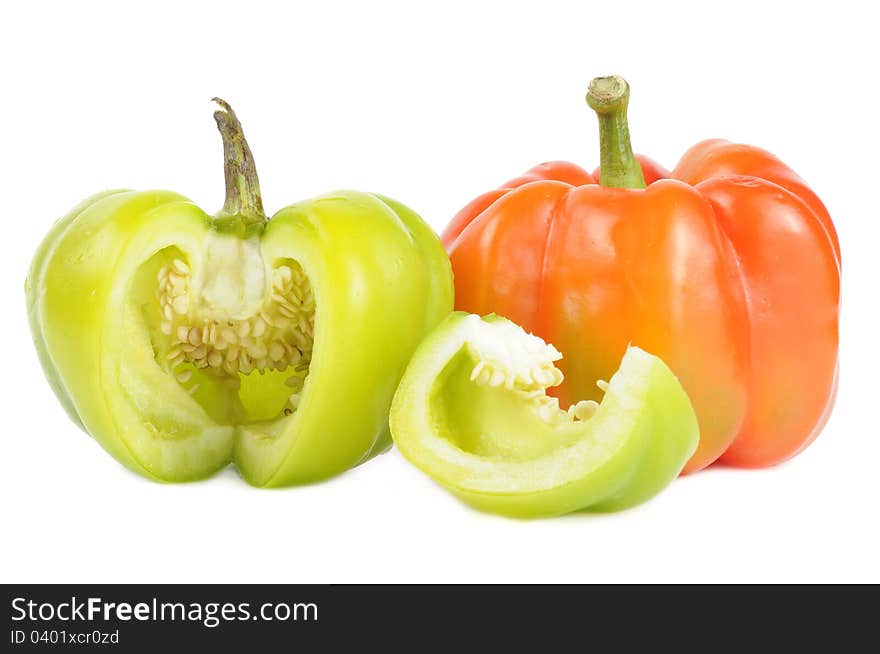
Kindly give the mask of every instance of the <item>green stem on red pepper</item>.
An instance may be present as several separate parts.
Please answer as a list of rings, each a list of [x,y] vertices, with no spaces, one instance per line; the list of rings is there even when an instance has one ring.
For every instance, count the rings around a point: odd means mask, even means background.
[[[586,99],[588,104],[596,113],[599,121],[600,143],[600,163],[601,167],[600,184],[605,187],[626,188],[643,188],[647,186],[639,163],[632,152],[627,117],[627,111],[629,96],[629,86],[623,78],[616,76],[596,77],[591,81]]]
[[[230,105],[225,101],[216,97],[212,100],[222,108],[213,114],[223,141],[226,195],[223,207],[214,218],[214,227],[225,232],[237,232],[244,236],[259,234],[268,220],[263,209],[258,177],[253,156],[245,138],[242,127]]]

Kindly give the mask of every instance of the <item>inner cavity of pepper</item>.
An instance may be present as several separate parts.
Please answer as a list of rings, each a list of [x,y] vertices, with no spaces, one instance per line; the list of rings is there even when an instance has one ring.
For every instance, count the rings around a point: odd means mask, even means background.
[[[500,388],[516,392],[524,399],[536,405],[540,419],[551,424],[561,421],[573,422],[590,420],[598,407],[598,402],[591,400],[581,400],[571,405],[565,411],[560,408],[558,398],[545,394],[548,388],[561,384],[564,378],[562,371],[555,366],[552,359],[512,369],[481,359],[476,362],[469,376],[469,380],[481,387]],[[607,382],[600,380],[596,383],[603,392],[607,390]]]
[[[219,316],[216,307],[206,306],[193,290],[193,272],[183,257],[173,257],[158,269],[156,293],[160,315],[159,329],[166,342],[162,355],[165,365],[183,387],[191,394],[197,394],[200,388],[197,371],[213,376],[233,390],[241,390],[242,378],[256,374],[273,377],[282,376],[289,396],[279,414],[290,415],[298,408],[312,357],[315,322],[315,299],[308,279],[297,262],[289,259],[272,268],[266,281],[261,303],[250,316]]]

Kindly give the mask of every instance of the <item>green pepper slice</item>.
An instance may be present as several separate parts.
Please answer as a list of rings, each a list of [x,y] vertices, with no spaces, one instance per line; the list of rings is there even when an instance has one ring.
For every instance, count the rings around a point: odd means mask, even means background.
[[[381,195],[341,191],[289,206],[266,219],[253,160],[234,112],[220,100],[222,109],[215,114],[225,145],[227,201],[219,214],[211,217],[186,198],[168,191],[112,191],[89,198],[54,226],[35,254],[26,285],[28,311],[36,348],[50,384],[72,418],[125,466],[158,481],[185,481],[206,477],[233,461],[246,481],[257,486],[280,486],[322,479],[343,471],[391,447],[387,423],[390,401],[410,356],[425,333],[452,310],[451,267],[437,236],[413,211]]]
[[[580,401],[564,410],[545,391],[562,382],[562,374],[553,363],[563,357],[555,348],[505,318],[456,312],[447,317],[420,345],[410,363],[395,396],[390,418],[393,439],[404,456],[443,486],[470,505],[486,511],[518,517],[550,516],[579,510],[612,511],[636,505],[655,495],[676,477],[698,444],[699,432],[692,405],[675,376],[660,359],[636,347],[629,347],[610,382],[597,382],[606,391],[602,402]]]

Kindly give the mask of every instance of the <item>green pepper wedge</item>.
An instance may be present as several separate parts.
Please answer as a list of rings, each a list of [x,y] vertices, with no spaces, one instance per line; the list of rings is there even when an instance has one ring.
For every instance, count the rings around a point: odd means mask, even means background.
[[[563,375],[553,363],[563,357],[555,348],[505,318],[456,312],[447,317],[420,345],[410,363],[395,396],[390,419],[393,439],[403,455],[455,495],[481,510],[517,517],[551,516],[580,510],[613,511],[637,505],[655,495],[676,477],[698,445],[699,433],[693,407],[675,376],[660,359],[636,347],[629,347],[619,368],[609,382],[596,382],[606,391],[602,402],[580,401],[563,410],[546,389],[561,384]]]
[[[381,195],[342,190],[289,206],[265,218],[253,159],[236,116],[225,102],[216,99],[221,108],[215,115],[224,143],[227,195],[223,210],[211,217],[182,195],[165,191],[111,191],[91,197],[55,224],[35,254],[26,283],[27,308],[36,348],[49,383],[73,420],[125,466],[157,481],[183,481],[204,478],[233,462],[249,484],[271,487],[307,482],[333,476],[391,447],[387,417],[392,396],[409,358],[424,334],[452,310],[452,289],[450,264],[437,236],[412,210]]]

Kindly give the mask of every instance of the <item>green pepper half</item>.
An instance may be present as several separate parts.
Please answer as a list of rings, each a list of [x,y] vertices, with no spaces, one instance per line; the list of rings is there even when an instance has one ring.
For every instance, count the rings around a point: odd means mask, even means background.
[[[563,411],[546,390],[562,382],[562,374],[553,363],[563,357],[555,348],[506,319],[493,315],[484,317],[458,312],[450,315],[421,344],[412,359],[396,393],[391,410],[391,428],[394,441],[405,457],[465,502],[485,511],[520,517],[550,516],[579,510],[610,511],[629,507],[651,498],[675,478],[698,445],[698,425],[690,401],[675,376],[660,359],[636,347],[628,347],[619,368],[609,382],[597,382],[606,391],[602,402],[580,401]]]
[[[32,333],[47,378],[71,417],[121,463],[156,480],[180,481],[204,478],[233,461],[247,481],[257,486],[279,486],[325,478],[345,470],[391,447],[387,421],[390,401],[409,358],[424,334],[452,310],[452,283],[449,262],[436,235],[413,211],[383,196],[343,190],[290,206],[265,219],[252,157],[232,108],[218,100],[222,109],[215,114],[224,142],[227,197],[223,210],[211,217],[183,196],[164,191],[112,191],[91,197],[54,225],[34,256],[25,289]]]

